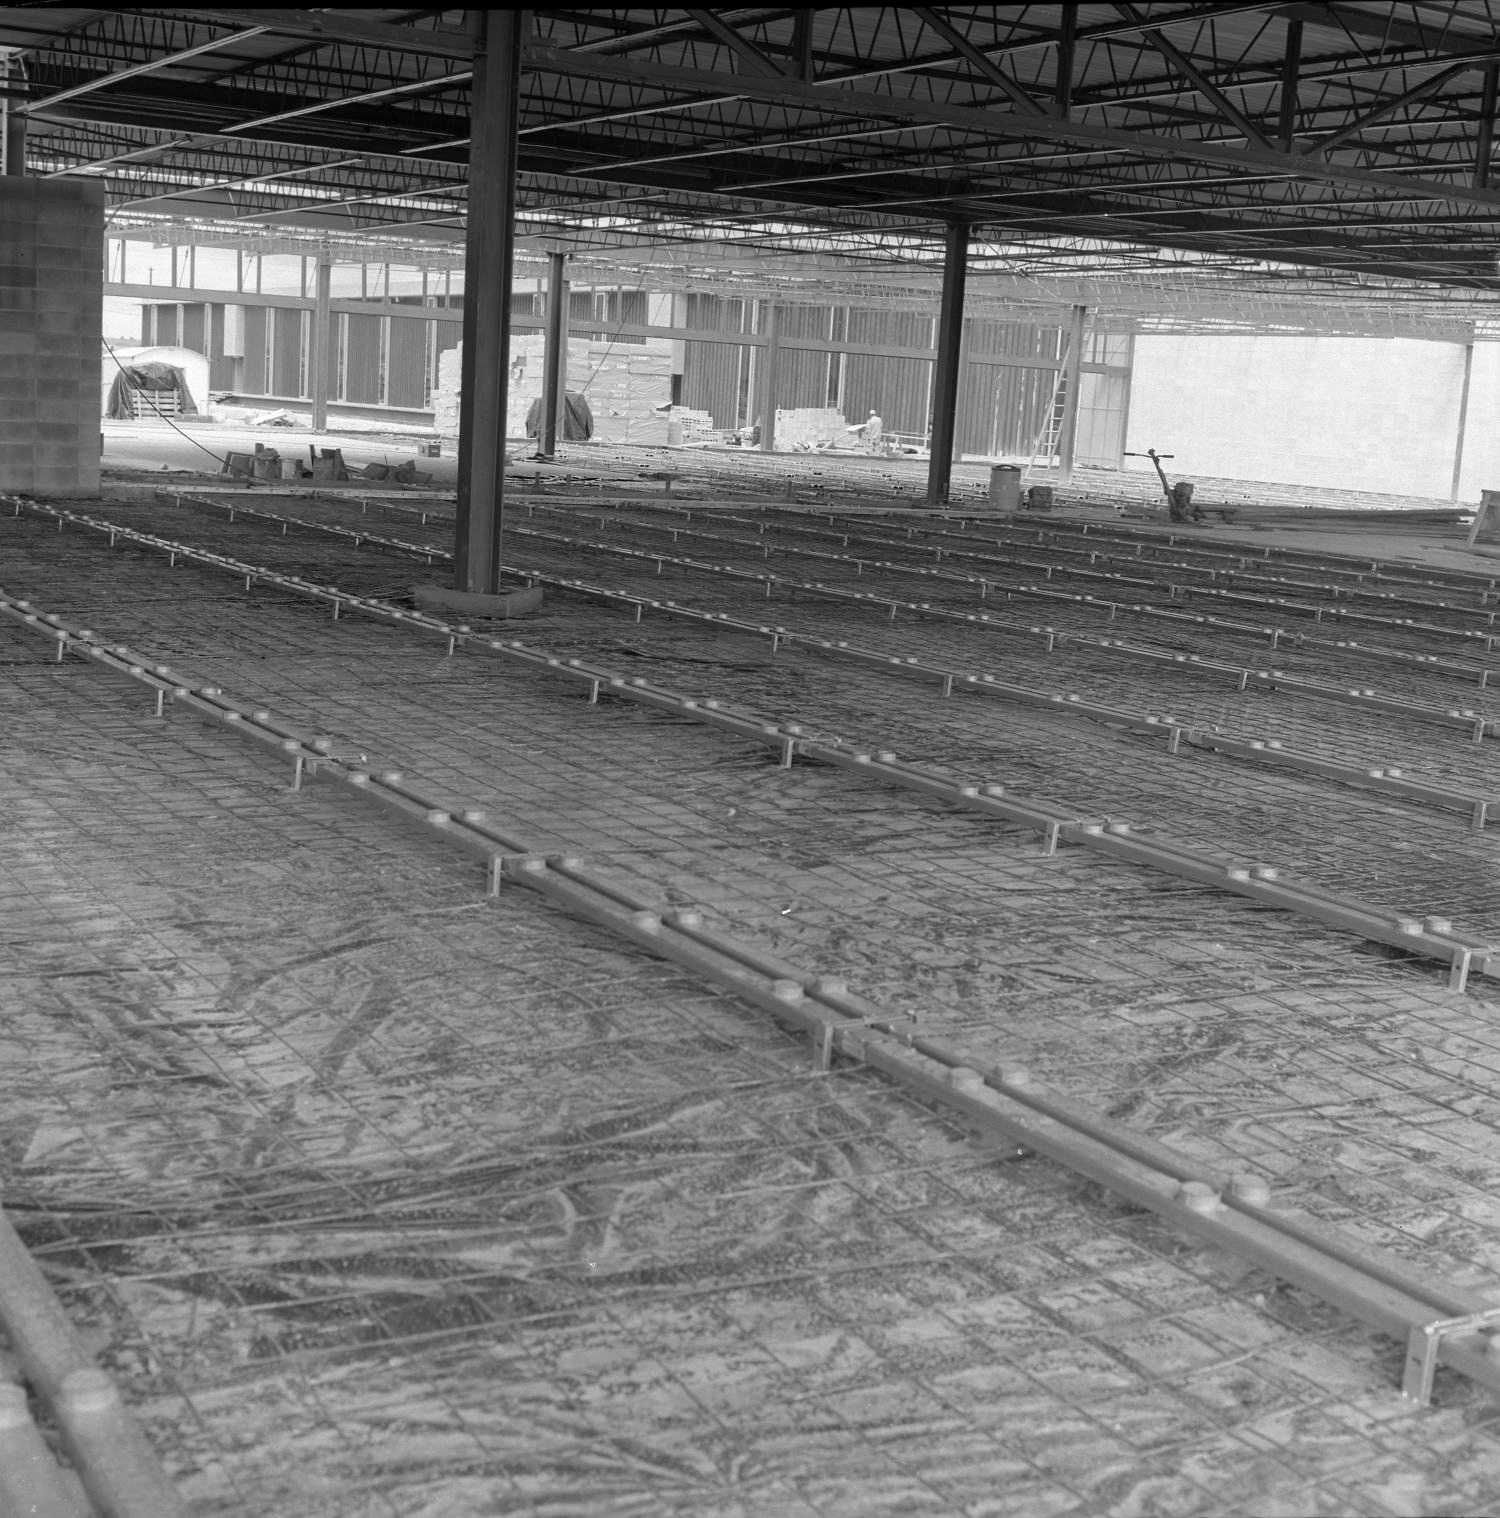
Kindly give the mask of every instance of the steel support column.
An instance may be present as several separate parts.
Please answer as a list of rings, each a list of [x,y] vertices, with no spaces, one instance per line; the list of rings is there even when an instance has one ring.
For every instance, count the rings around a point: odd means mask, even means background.
[[[1497,99],[1497,87],[1500,83],[1500,64],[1490,62],[1484,72],[1472,186],[1483,189],[1489,186]]]
[[[945,503],[949,496],[956,430],[969,228],[966,222],[955,222],[948,227],[934,371],[927,504],[934,507]]]
[[[756,421],[760,428],[760,450],[767,453],[774,451],[776,440],[776,415],[779,391],[778,378],[780,348],[779,333],[779,311],[774,301],[769,301],[763,307],[765,317],[762,334],[766,339],[765,345],[758,350],[757,365]]]
[[[1077,303],[1072,308],[1064,370],[1063,414],[1059,438],[1059,485],[1068,485],[1071,481],[1075,457],[1078,411],[1081,383],[1084,331],[1087,307]]]
[[[3,124],[3,142],[4,174],[11,176],[24,176],[26,169],[27,117],[15,111],[6,111]]]
[[[556,442],[566,441],[566,400],[569,384],[569,347],[571,324],[571,287],[566,275],[565,265],[560,289],[561,329],[557,352],[557,376],[554,392],[553,410],[556,421]]]
[[[1065,121],[1071,114],[1076,44],[1077,14],[1075,5],[1063,5],[1060,10],[1054,99],[1058,115]]]
[[[472,11],[475,53],[471,101],[470,180],[466,240],[455,556],[455,589],[492,595],[499,591],[509,348],[509,300],[512,266],[521,39],[530,17],[522,10],[493,9]]]
[[[327,406],[332,380],[330,354],[332,324],[330,317],[332,259],[327,249],[322,249],[317,260],[315,278],[314,303],[310,321],[309,390],[311,401],[311,425],[315,432],[327,431]]]
[[[1455,504],[1459,501],[1472,370],[1474,344],[1472,339],[1465,347],[1461,393],[1456,432],[1453,466],[1449,500]]]
[[[544,364],[538,423],[537,452],[540,457],[551,459],[554,455],[559,437],[565,437],[562,411],[564,402],[565,360],[568,325],[568,288],[565,269],[565,253],[553,252],[549,254],[549,273],[544,344]]]

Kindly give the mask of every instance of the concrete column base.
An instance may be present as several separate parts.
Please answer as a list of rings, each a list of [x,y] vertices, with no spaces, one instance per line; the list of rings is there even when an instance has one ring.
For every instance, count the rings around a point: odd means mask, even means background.
[[[543,593],[541,586],[516,587],[493,594],[465,592],[437,585],[416,585],[413,591],[418,607],[424,611],[446,617],[451,614],[497,619],[514,619],[534,614],[542,605]]]

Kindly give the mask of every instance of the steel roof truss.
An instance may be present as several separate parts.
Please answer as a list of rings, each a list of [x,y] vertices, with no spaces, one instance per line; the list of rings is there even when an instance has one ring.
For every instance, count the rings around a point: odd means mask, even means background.
[[[709,34],[728,47],[748,64],[754,72],[771,77],[786,77],[789,72],[741,34],[723,21],[711,11],[697,8],[685,8],[685,13],[699,24]]]
[[[1280,172],[1288,176],[1387,191],[1423,200],[1453,201],[1500,208],[1500,194],[1463,186],[1408,180],[1267,150],[1230,148],[1221,144],[1122,131],[1081,122],[1005,114],[886,95],[827,88],[788,79],[773,81],[745,78],[742,94],[775,103],[804,104],[833,113],[884,116],[966,127],[981,134],[1027,135],[1168,159],[1183,158],[1258,172]],[[614,60],[578,58],[559,48],[532,46],[525,49],[526,61],[543,72],[607,71],[612,78],[641,79],[648,76],[660,83],[702,90],[713,78],[698,71]]]
[[[1179,49],[1158,29],[1145,29],[1140,35],[1181,73],[1194,83],[1225,119],[1237,128],[1253,146],[1269,150],[1273,146],[1265,136],[1204,73],[1192,59]],[[1117,0],[1115,7],[1125,18],[1138,22],[1144,21],[1135,5],[1125,0]]]
[[[342,9],[311,10],[200,8],[159,8],[160,14],[183,19],[202,18],[217,24],[260,25],[278,33],[330,42],[351,42],[392,51],[468,60],[473,57],[473,40],[466,31],[440,27],[413,27],[366,20]]]
[[[929,7],[912,7],[914,13],[930,28],[941,36],[988,80],[1002,90],[1012,102],[1029,114],[1040,116],[1057,113],[1043,104],[996,64],[980,49],[971,44],[941,13]]]
[[[263,26],[252,26],[167,55],[108,73],[39,99],[29,101],[16,108],[21,115],[39,110],[128,79],[173,66],[210,52],[220,50],[264,33],[268,30]]]

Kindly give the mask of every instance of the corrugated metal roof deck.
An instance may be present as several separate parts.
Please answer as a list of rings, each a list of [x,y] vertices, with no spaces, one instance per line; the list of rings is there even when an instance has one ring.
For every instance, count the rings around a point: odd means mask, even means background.
[[[933,266],[949,222],[968,221],[985,257],[1031,277],[1052,268],[1071,277],[1167,264],[1179,283],[1193,254],[1222,277],[1262,282],[1287,266],[1334,279],[1392,279],[1473,293],[1478,320],[1497,282],[1500,194],[1489,186],[1500,32],[1485,3],[1118,4],[897,7],[534,10],[521,61],[520,232],[579,252],[711,244]],[[0,46],[18,48],[7,99],[29,117],[31,172],[96,174],[107,183],[119,226],[140,215],[229,219],[246,226],[457,239],[465,210],[472,11],[161,8],[150,10],[0,7]]]

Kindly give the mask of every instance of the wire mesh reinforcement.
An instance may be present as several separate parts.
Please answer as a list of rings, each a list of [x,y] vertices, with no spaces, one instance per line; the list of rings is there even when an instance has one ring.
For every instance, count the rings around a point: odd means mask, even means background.
[[[137,840],[177,840],[149,875],[111,864],[100,832],[84,901],[131,901],[160,942],[153,958],[125,961],[131,917],[60,916],[55,967],[110,972],[48,981],[49,1038],[88,1037],[133,1078],[74,1111],[86,1137],[52,1125],[27,1168],[34,1186],[105,1143],[73,1189],[86,1206],[27,1234],[76,1274],[75,1299],[122,1360],[181,1345],[204,1460],[192,1491],[222,1490],[229,1470],[262,1502],[294,1476],[232,1442],[230,1418],[246,1416],[313,1479],[291,1511],[397,1491],[402,1511],[439,1487],[400,1463],[462,1450],[455,1502],[506,1491],[517,1510],[592,1470],[606,1500],[695,1512],[720,1499],[837,1512],[837,1483],[871,1501],[873,1470],[955,1512],[1015,1479],[1017,1512],[1120,1499],[1159,1480],[1227,1512],[1252,1489],[1374,1512],[1399,1472],[1422,1471],[1424,1504],[1483,1508],[1483,1475],[1431,1462],[1431,1439],[1379,1401],[1399,1367],[1250,1274],[1227,1300],[1212,1266],[1139,1223],[1044,1200],[1035,1163],[980,1167],[999,1209],[978,1233],[952,1187],[960,1173],[887,1113],[856,1129],[825,1111],[730,1140],[770,1189],[698,1172],[616,1170],[613,1214],[597,1189],[571,1215],[612,1217],[609,1314],[598,1313],[602,1277],[528,1271],[530,1298],[493,1292],[496,1203],[516,1188],[506,1249],[552,1249],[537,1220],[569,1216],[516,1137],[498,1174],[486,1140],[559,1112],[611,1112],[625,1077],[675,1082],[683,1060],[720,1105],[741,1100],[713,1083],[727,1051],[668,1038],[538,1060],[531,1044],[607,1015],[612,1038],[668,1025],[662,981],[591,959],[530,929],[468,963],[473,883],[365,833],[356,860],[343,838],[356,819],[309,796],[289,829],[273,796],[225,781],[214,731],[154,738],[149,703],[123,700],[106,732],[140,734],[137,758],[92,727],[23,729],[26,752],[54,756],[15,814],[55,858],[58,816],[128,806]],[[260,588],[192,606],[188,565],[101,554],[83,539],[7,524],[8,569],[207,678],[221,669],[260,701],[281,690],[309,729],[478,797],[507,796],[545,819],[546,846],[664,867],[669,886],[790,954],[814,954],[899,1004],[932,1006],[935,1027],[1020,1056],[1044,1077],[1229,1170],[1262,1167],[1312,1210],[1480,1285],[1494,1278],[1488,1230],[1487,999],[1452,1000],[1407,964],[1354,953],[1313,929],[1289,939],[1254,911],[1218,910],[1180,887],[1142,888],[1129,870],[1038,859],[1033,843],[795,771],[663,717],[558,704],[554,686],[441,654],[373,624],[328,623]],[[580,602],[546,613],[636,663],[770,703],[802,689],[814,666],[705,631],[690,642]],[[978,751],[1030,751],[1038,775],[1082,757],[1075,724],[1015,731],[924,711],[907,684],[848,685],[847,736],[875,710],[901,750],[925,722],[936,761],[967,731]],[[151,1034],[82,1014],[94,988],[145,977],[185,1028]],[[692,1110],[621,1155],[618,1134],[579,1141],[578,1160],[669,1166]],[[760,1256],[729,1280],[721,1241],[753,1239],[798,1250],[788,1218],[821,1219],[795,1278]],[[145,1067],[135,1047],[185,1051],[189,1036],[216,1051],[230,1086],[193,1080],[203,1065]],[[244,1360],[237,1389],[214,1366],[242,1324],[273,1330],[282,1353]],[[126,1163],[149,1226],[90,1234]],[[1157,757],[1129,785],[1191,814],[1200,779],[1167,784]],[[736,1489],[714,1472],[708,1428],[754,1452]],[[466,1219],[490,1232],[455,1277],[422,1262],[452,1250]],[[1379,1408],[1381,1440],[1305,1444],[1322,1418],[1357,1430]],[[1389,846],[1461,841],[1380,811]],[[306,572],[342,580],[341,548],[290,546]],[[217,1176],[225,1199],[211,1216],[168,1210],[173,1186],[184,1203]],[[907,1243],[931,1207],[949,1255],[939,1264]],[[851,1244],[848,1184],[886,1199]],[[1372,821],[1353,805],[1330,829],[1356,857]],[[1229,822],[1260,788],[1246,781],[1201,811]],[[11,676],[66,693],[69,666],[36,665]],[[785,1393],[804,1398],[784,1445],[770,1410]],[[153,1405],[174,1435],[183,1404],[158,1380]],[[450,1185],[421,1154],[472,1154]],[[481,1298],[476,1327],[452,1327],[453,1296]],[[1262,1453],[1273,1419],[1290,1420],[1286,1459]],[[136,1113],[92,1134],[90,1122],[134,1093]],[[12,1118],[19,1127],[55,1091],[56,1069]],[[105,1259],[129,1282],[145,1260],[147,1287],[96,1284]],[[1120,742],[1100,733],[1095,770],[1119,771]],[[588,1417],[560,1400],[586,1365]],[[633,1436],[655,1458],[631,1463],[608,1438]],[[186,1341],[172,1314],[191,1300],[201,1329]],[[392,589],[412,573],[377,564],[363,572]],[[920,1437],[892,1425],[901,1408],[927,1417]],[[232,836],[243,869],[211,867]],[[224,1142],[203,1119],[229,1100]],[[157,1107],[137,1155],[121,1146]],[[870,1134],[900,1149],[869,1163]],[[373,968],[395,1001],[366,994]],[[861,1078],[831,1077],[849,1103]]]

